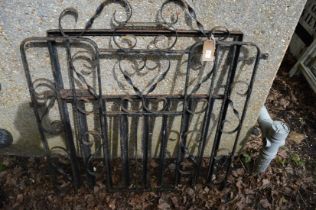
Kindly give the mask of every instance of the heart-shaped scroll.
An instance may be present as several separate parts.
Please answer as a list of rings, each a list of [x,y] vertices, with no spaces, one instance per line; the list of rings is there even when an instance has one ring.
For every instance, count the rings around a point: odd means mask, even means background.
[[[120,59],[118,62],[119,69],[122,74],[127,82],[133,89],[137,95],[141,96],[147,95],[152,92],[154,91],[158,84],[160,82],[165,78],[170,69],[171,64],[170,60],[166,58],[165,60],[167,63],[166,68],[162,71],[161,72],[161,68],[163,68],[161,64],[162,59],[157,60],[156,65],[154,66],[150,66],[148,65],[148,61],[147,57],[142,59],[143,64],[139,64],[136,60],[132,60],[134,64],[132,68],[136,71],[132,73],[126,71],[123,66],[122,63],[123,59]],[[132,77],[135,73],[137,71],[139,72],[144,70],[145,68],[149,71],[152,71],[158,68],[159,70],[159,74],[154,76],[152,79],[150,79],[143,89],[140,88],[133,79]],[[160,53],[159,56],[161,56]]]

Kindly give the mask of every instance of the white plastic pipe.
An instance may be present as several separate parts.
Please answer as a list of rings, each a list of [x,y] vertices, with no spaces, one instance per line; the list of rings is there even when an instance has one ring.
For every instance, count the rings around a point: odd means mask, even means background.
[[[286,124],[280,121],[273,121],[270,116],[265,106],[263,106],[260,111],[258,122],[263,134],[263,138],[265,141],[265,146],[262,151],[261,154],[258,165],[257,172],[261,173],[266,171],[271,162],[276,156],[278,151],[281,146],[285,145],[285,141],[290,131],[290,130]]]

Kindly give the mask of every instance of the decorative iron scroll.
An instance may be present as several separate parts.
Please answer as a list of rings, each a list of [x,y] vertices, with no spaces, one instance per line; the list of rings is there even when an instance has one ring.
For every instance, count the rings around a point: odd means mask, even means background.
[[[93,186],[98,179],[105,180],[108,191],[123,190],[133,191],[155,189],[163,190],[175,188],[179,183],[188,182],[193,185],[199,182],[207,184],[226,183],[247,109],[259,61],[262,56],[259,49],[255,44],[242,41],[243,33],[230,31],[222,27],[216,27],[211,30],[206,30],[199,20],[193,8],[184,0],[166,0],[157,12],[157,21],[153,23],[130,22],[133,12],[132,7],[127,0],[102,2],[82,29],[64,29],[63,19],[70,14],[77,22],[78,12],[73,8],[64,9],[59,18],[59,29],[47,31],[47,37],[30,37],[21,43],[21,54],[34,110],[42,140],[50,164],[56,176],[64,176],[72,181],[76,188],[86,181]],[[125,19],[120,19],[114,10],[110,23],[111,29],[92,29],[97,19],[110,4],[115,4],[125,12]],[[171,6],[181,8],[185,15],[197,29],[179,30],[177,26],[181,16],[177,13],[166,16],[166,8]],[[202,45],[206,39],[215,39],[216,49],[214,62],[201,62]],[[36,76],[40,73],[32,68],[31,58],[35,59],[35,63],[41,63],[39,57],[46,52],[50,62],[45,64],[45,78]],[[64,147],[55,145],[52,137],[60,134],[64,140]],[[225,149],[225,141],[232,141],[233,150]],[[32,57],[30,51],[40,49],[45,51]],[[249,79],[241,82],[240,77]]]

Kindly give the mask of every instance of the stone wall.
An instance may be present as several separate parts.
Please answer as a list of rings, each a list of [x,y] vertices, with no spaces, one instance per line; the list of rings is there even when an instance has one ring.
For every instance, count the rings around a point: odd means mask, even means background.
[[[100,1],[96,0],[69,0],[65,1],[59,0],[46,1],[42,0],[1,0],[0,5],[0,81],[3,89],[0,95],[0,127],[9,130],[14,136],[14,145],[9,148],[0,150],[1,153],[25,155],[41,154],[41,144],[33,112],[29,104],[30,98],[20,57],[19,45],[23,39],[32,36],[45,36],[48,29],[57,28],[59,15],[64,8],[75,7],[79,13],[79,18],[75,28],[83,28],[85,23],[93,14]],[[241,30],[244,34],[245,41],[254,42],[261,48],[262,52],[269,53],[269,60],[261,62],[256,78],[249,108],[241,133],[241,139],[243,139],[256,122],[259,111],[265,100],[288,45],[305,3],[305,0],[258,0],[254,1],[244,0],[235,1],[229,0],[201,0],[189,2],[195,9],[199,19],[204,25],[207,30],[219,25],[226,27],[231,30]],[[134,0],[130,1],[133,8],[132,22],[155,22],[155,14],[162,4],[160,0],[151,0],[147,1]],[[95,27],[104,27],[106,20],[110,20],[114,9],[110,6],[96,22]],[[231,141],[226,143],[226,147],[232,147]],[[73,24],[70,19],[69,25]]]

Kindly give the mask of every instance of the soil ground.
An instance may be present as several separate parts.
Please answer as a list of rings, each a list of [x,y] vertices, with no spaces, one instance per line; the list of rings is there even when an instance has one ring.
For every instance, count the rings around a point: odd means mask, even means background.
[[[36,158],[26,158],[10,156],[0,157],[0,206],[4,209],[134,209],[312,209],[316,209],[316,94],[312,92],[303,76],[299,75],[292,78],[287,77],[289,70],[294,60],[288,55],[285,59],[278,73],[266,102],[266,106],[274,119],[281,119],[289,125],[291,131],[285,146],[280,149],[277,157],[265,173],[257,176],[253,173],[255,164],[263,145],[261,135],[257,128],[239,155],[234,161],[234,168],[228,179],[228,184],[226,188],[221,190],[216,187],[207,187],[199,185],[193,188],[184,186],[173,192],[116,193],[107,193],[103,182],[98,182],[94,188],[82,187],[76,192],[72,189],[69,181],[63,180],[62,191],[56,192],[47,173],[45,160]]]

